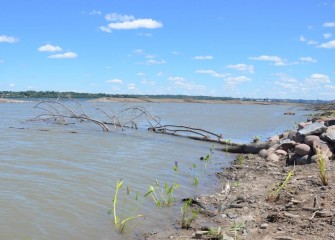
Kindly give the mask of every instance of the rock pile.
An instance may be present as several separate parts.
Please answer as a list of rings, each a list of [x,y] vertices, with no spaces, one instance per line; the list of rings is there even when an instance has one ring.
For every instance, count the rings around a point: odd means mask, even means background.
[[[262,149],[259,153],[260,156],[274,162],[279,161],[286,161],[286,163],[291,165],[294,164],[301,165],[316,162],[318,153],[323,155],[328,160],[333,157],[335,149],[335,119],[326,119],[320,120],[315,119],[303,122],[298,125],[298,130],[294,130],[286,132],[280,135],[274,136],[269,139],[271,147],[267,149]]]

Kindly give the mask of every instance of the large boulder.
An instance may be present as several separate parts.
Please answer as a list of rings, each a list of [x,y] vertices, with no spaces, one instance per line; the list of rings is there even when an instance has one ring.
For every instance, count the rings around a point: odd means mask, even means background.
[[[324,122],[315,122],[311,124],[310,124],[299,130],[298,129],[298,134],[305,136],[312,135],[320,135],[324,132],[325,132],[327,128],[324,124]]]
[[[329,126],[326,131],[326,132],[322,134],[322,138],[333,143],[335,143],[335,125],[331,125],[333,126]]]
[[[310,150],[311,149],[309,145],[305,144],[297,144],[299,145],[295,146],[294,153],[300,156],[304,156],[309,154]]]
[[[321,141],[319,136],[313,135],[308,135],[310,136],[306,136],[304,140],[304,143],[308,145],[313,148],[314,145],[319,146],[320,146]]]
[[[271,154],[267,157],[267,161],[276,162],[280,161],[280,158],[277,154],[273,153]]]

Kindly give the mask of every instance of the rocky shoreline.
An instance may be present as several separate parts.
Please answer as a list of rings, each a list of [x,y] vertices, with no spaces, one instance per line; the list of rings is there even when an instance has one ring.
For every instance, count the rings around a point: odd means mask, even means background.
[[[161,231],[149,232],[141,236],[141,239],[247,239],[305,240],[335,239],[335,190],[334,186],[335,176],[335,162],[333,158],[335,146],[335,118],[323,116],[309,120],[298,125],[298,129],[286,132],[278,136],[271,137],[266,145],[268,148],[260,150],[258,154],[239,154],[231,166],[216,174],[222,187],[217,193],[207,196],[203,196],[193,199],[192,206],[199,213],[195,220],[188,229],[181,228],[181,216],[176,217],[175,225]],[[320,157],[324,160],[328,185],[324,184],[320,176]]]

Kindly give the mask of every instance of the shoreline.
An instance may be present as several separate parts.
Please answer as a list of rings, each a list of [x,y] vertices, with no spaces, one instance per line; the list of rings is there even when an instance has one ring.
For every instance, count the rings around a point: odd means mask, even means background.
[[[298,165],[287,165],[288,158],[273,160],[261,154],[236,154],[236,159],[227,167],[216,173],[220,187],[214,194],[196,197],[191,207],[199,212],[189,229],[181,228],[181,215],[176,217],[173,225],[166,227],[161,227],[157,230],[143,234],[140,239],[152,240],[161,239],[225,239],[229,240],[242,239],[248,240],[259,239],[268,240],[272,239],[281,240],[304,240],[335,239],[334,223],[335,217],[335,160],[327,160],[326,166],[329,185],[323,185],[319,176],[319,166],[316,162]],[[277,189],[287,180],[284,188],[279,190],[278,194],[275,199],[271,198]],[[221,154],[219,151],[214,154]]]

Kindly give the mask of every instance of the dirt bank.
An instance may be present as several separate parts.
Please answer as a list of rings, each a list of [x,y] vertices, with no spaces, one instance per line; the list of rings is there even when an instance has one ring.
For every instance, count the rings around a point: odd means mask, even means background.
[[[269,162],[257,155],[243,155],[243,161],[235,161],[232,166],[217,174],[222,187],[216,194],[197,198],[193,207],[198,210],[199,214],[189,229],[182,229],[180,221],[182,216],[178,216],[174,225],[160,231],[145,234],[142,239],[265,239],[280,239],[284,240],[299,239],[309,240],[326,239],[335,239],[335,221],[334,217],[335,201],[334,174],[335,162],[331,160],[327,166],[327,174],[329,178],[329,185],[324,187],[318,176],[319,172],[317,163],[286,167],[285,162]],[[269,199],[270,194],[280,187],[289,173],[294,168],[294,174],[283,189],[279,192],[278,199]]]

